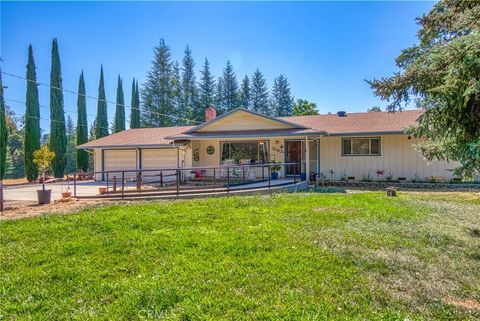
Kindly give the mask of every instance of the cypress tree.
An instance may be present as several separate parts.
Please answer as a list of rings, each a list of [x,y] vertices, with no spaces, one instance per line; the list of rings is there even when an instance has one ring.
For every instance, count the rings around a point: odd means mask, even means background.
[[[272,92],[272,97],[271,106],[275,116],[283,117],[292,115],[294,99],[291,94],[290,87],[286,77],[282,74],[277,77],[274,81]]]
[[[135,79],[133,79],[132,84],[131,105],[130,127],[131,128],[139,128],[140,126],[140,114],[139,105],[137,105],[137,90],[136,83]]]
[[[203,114],[203,108],[199,108],[198,103],[198,89],[196,85],[196,79],[194,70],[195,64],[188,44],[184,53],[184,57],[182,63],[182,82],[181,86],[182,100],[181,114],[183,118],[190,119],[199,120]]]
[[[55,157],[52,162],[52,169],[55,178],[63,178],[66,164],[66,158],[67,140],[65,123],[64,108],[61,67],[61,66],[57,40],[55,37],[52,44],[52,63],[50,77],[50,146],[50,150],[55,153]]]
[[[86,95],[84,78],[83,71],[82,72],[79,79],[78,91],[77,106],[77,113],[76,144],[77,146],[86,143],[88,140],[88,131],[86,105]],[[78,170],[86,171],[88,170],[89,156],[86,150],[78,149],[76,151],[76,162]]]
[[[8,135],[8,131],[6,123],[6,111],[4,99],[4,91],[2,79],[1,66],[0,68],[0,180],[4,180],[3,179],[5,175],[7,160],[7,149]]]
[[[105,93],[104,82],[103,66],[101,66],[101,71],[99,85],[99,89],[97,107],[96,130],[96,139],[108,136],[108,126],[107,105]]]
[[[247,109],[251,109],[251,104],[250,99],[251,101],[250,92],[250,81],[248,76],[246,75],[242,81],[240,89],[239,98],[240,107]]]
[[[124,97],[122,79],[118,75],[117,88],[116,109],[114,120],[114,131],[115,133],[126,130],[125,129],[125,110]]]
[[[222,87],[223,85],[223,98],[222,96],[223,104],[223,112],[228,112],[238,107],[238,82],[232,66],[229,60],[223,72]]]
[[[203,115],[203,111],[206,107],[210,106],[214,103],[214,99],[215,83],[214,78],[210,71],[210,66],[209,62],[207,58],[205,58],[204,66],[201,72],[200,90],[200,94],[199,105],[201,114]],[[197,120],[203,121],[202,115]]]
[[[33,162],[33,152],[40,149],[40,121],[39,100],[35,65],[32,46],[30,45],[28,49],[28,60],[26,76],[27,78],[26,105],[24,135],[24,170],[26,178],[30,182],[38,178],[38,168]]]
[[[266,84],[266,80],[264,79],[263,75],[258,68],[257,68],[252,77],[251,84],[251,105],[253,111],[267,115],[271,115],[272,114],[269,109],[269,98],[268,89]]]

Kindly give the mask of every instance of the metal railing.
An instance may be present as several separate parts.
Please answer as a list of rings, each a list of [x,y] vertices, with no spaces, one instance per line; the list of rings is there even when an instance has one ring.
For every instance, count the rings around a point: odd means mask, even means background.
[[[213,166],[147,169],[96,171],[87,173],[95,178],[102,177],[100,181],[105,182],[105,186],[99,186],[99,193],[84,195],[78,193],[79,186],[77,182],[79,177],[85,177],[85,173],[78,172],[73,174],[73,196],[77,198],[107,197],[120,198],[147,196],[178,196],[187,194],[210,193],[218,193],[229,194],[233,191],[264,188],[272,189],[272,187],[290,184],[295,184],[300,180],[305,179],[301,174],[304,168],[304,162],[297,163],[272,163],[245,165],[238,165],[234,164]],[[272,178],[272,172],[286,173],[287,166],[293,173],[284,176],[280,179]]]

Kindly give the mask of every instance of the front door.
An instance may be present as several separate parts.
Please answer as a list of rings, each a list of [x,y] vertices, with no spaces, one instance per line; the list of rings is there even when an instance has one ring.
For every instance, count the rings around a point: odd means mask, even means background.
[[[285,148],[286,156],[286,163],[299,163],[295,165],[287,165],[286,175],[293,175],[295,174],[298,175],[301,171],[302,149],[302,142],[300,141],[286,141],[286,150]]]

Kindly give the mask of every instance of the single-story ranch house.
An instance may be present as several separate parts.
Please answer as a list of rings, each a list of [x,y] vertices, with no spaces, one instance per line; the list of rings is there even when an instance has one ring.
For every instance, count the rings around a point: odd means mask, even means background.
[[[284,177],[301,171],[307,173],[323,173],[327,179],[343,179],[347,178],[361,180],[367,177],[384,180],[389,176],[395,180],[425,179],[433,176],[439,179],[451,179],[455,164],[437,161],[429,164],[422,158],[412,146],[418,140],[404,133],[405,129],[414,124],[423,112],[419,110],[406,110],[394,113],[381,112],[349,113],[340,112],[336,114],[282,117],[275,118],[239,108],[216,118],[216,110],[209,106],[205,111],[205,122],[197,126],[130,129],[80,145],[78,148],[92,150],[94,155],[94,168],[96,172],[123,170],[203,167],[230,164],[256,164],[268,162],[304,163],[298,166],[293,165],[281,167],[280,177]],[[105,175],[95,174],[95,180],[103,180]]]

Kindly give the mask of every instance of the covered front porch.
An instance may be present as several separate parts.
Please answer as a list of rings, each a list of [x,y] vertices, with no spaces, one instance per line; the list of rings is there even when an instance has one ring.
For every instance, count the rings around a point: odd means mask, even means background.
[[[192,155],[192,167],[220,166],[231,165],[246,165],[279,164],[274,169],[279,178],[298,176],[306,177],[312,173],[320,173],[320,142],[321,136],[315,136],[293,137],[285,136],[283,137],[266,137],[262,138],[254,137],[223,137],[212,139],[207,139],[191,140],[189,144]],[[254,169],[250,167],[246,176],[265,177],[266,174],[260,166]],[[201,174],[197,174],[197,176],[206,177],[211,177],[213,174],[212,170],[202,170]]]

